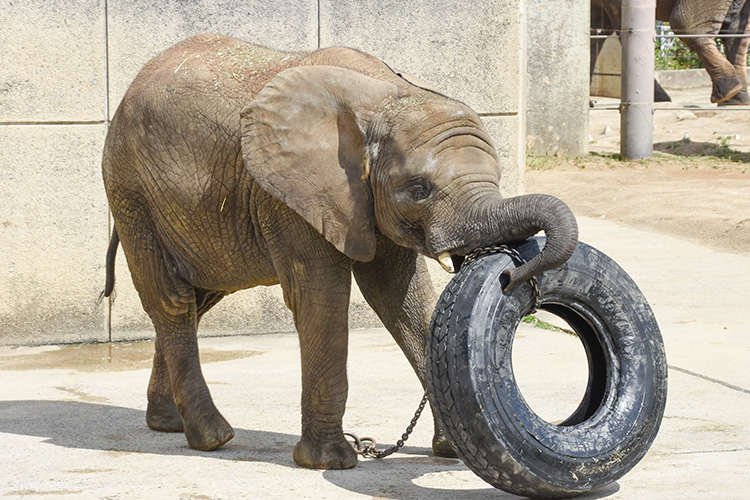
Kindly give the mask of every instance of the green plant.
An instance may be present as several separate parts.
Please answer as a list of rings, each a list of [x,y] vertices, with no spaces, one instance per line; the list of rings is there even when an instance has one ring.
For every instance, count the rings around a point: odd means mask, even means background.
[[[697,55],[686,46],[682,41],[677,38],[661,38],[657,36],[655,43],[655,70],[664,70],[698,69],[703,67],[702,63]],[[657,35],[661,34],[674,35],[668,23],[657,23]],[[721,39],[715,38],[719,51],[725,55],[725,48]],[[750,60],[750,54],[747,59]]]
[[[583,157],[567,157],[555,155],[534,155],[532,150],[526,157],[526,165],[529,170],[544,171],[553,169],[562,165],[567,164],[572,160],[575,166],[581,168],[585,168],[585,164],[582,163],[585,158]]]
[[[662,70],[694,69],[703,67],[701,62],[697,55],[693,52],[682,42],[678,39],[661,39],[657,38],[655,45],[655,68]]]
[[[522,319],[522,323],[528,324],[534,327],[550,331],[561,332],[571,335],[576,336],[578,335],[572,330],[558,327],[552,324],[539,319],[533,315],[528,315]]]

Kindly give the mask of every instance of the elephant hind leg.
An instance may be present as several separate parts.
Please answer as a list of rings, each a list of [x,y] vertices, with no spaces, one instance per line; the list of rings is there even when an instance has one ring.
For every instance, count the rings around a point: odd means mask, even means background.
[[[139,294],[144,310],[149,314],[156,331],[154,364],[148,390],[147,423],[152,429],[173,432],[184,431],[189,444],[193,449],[207,450],[218,448],[234,436],[233,430],[214,405],[200,368],[197,339],[198,316],[219,300],[212,295],[199,293],[179,276],[173,259],[163,248],[143,200],[125,200],[113,210],[122,245],[126,255],[135,287]],[[203,307],[199,309],[196,299],[204,294]]]
[[[738,76],[734,65],[727,60],[719,51],[713,39],[699,38],[686,38],[681,40],[692,50],[698,55],[702,63],[712,80],[712,91],[710,99],[712,103],[720,103],[732,98],[743,89],[743,83]]]
[[[191,448],[202,450],[213,450],[223,445],[234,436],[234,431],[215,406],[200,367],[196,329],[197,323],[194,304],[183,315],[160,317],[152,316],[157,332],[156,336],[157,350],[149,388],[147,416],[149,427],[164,431],[180,431],[179,422],[174,412],[175,407],[182,421],[182,429]],[[171,388],[172,399],[169,398]],[[165,371],[168,377],[165,381]]]
[[[168,370],[161,346],[161,342],[156,341],[152,372],[148,389],[147,424],[151,429],[163,432],[184,432],[184,425],[180,414],[174,401],[171,383]],[[199,321],[203,314],[216,304],[226,295],[222,292],[216,292],[196,289],[197,321]]]
[[[719,103],[720,106],[750,105],[750,95],[748,92],[746,62],[748,47],[750,43],[750,39],[746,38],[723,38],[728,60],[735,66],[736,74],[742,84],[742,89],[732,97],[726,99]],[[738,20],[737,25],[732,27],[731,31],[726,31],[729,33],[738,32],[747,33],[750,26],[748,22],[748,17],[750,17],[750,2],[746,2],[743,7]]]
[[[146,420],[148,427],[154,430],[164,432],[184,432],[184,425],[180,414],[175,404],[168,370],[158,337],[155,343],[155,350],[152,371],[147,393],[148,397]]]

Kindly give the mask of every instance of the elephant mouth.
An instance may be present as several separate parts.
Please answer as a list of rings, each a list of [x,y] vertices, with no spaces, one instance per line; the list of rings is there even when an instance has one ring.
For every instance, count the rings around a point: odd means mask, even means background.
[[[443,269],[452,274],[456,273],[461,267],[465,259],[465,256],[456,254],[449,251],[445,251],[440,253],[437,259]]]

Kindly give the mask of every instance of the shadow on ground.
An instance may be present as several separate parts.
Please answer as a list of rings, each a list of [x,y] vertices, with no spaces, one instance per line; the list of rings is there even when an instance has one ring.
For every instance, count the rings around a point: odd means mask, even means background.
[[[325,471],[324,476],[329,482],[341,488],[360,495],[398,499],[415,498],[428,498],[434,500],[519,500],[523,498],[494,488],[488,484],[482,482],[458,460],[444,459],[433,456],[430,448],[409,448],[406,452],[410,456],[394,455],[382,460],[361,460],[355,469],[344,471]],[[621,488],[616,482],[598,490],[575,498],[583,500],[593,500],[602,499],[617,493]]]
[[[189,448],[183,433],[165,433],[153,431],[145,425],[145,411],[108,405],[68,401],[28,401],[0,401],[0,433],[7,433],[44,438],[47,443],[66,448],[96,450],[114,453],[139,453],[160,455],[195,456],[236,461],[260,461],[296,468],[291,458],[293,448],[299,438],[295,435],[262,431],[235,429],[235,438],[221,449],[210,452],[203,452]]]
[[[300,470],[292,461],[292,450],[298,439],[297,435],[235,428],[235,438],[219,450],[206,452],[189,449],[182,433],[159,433],[146,428],[144,411],[109,405],[72,401],[16,400],[0,402],[0,432],[40,438],[45,442],[62,448],[97,450],[116,456],[126,454],[189,456],[230,461],[263,462]],[[383,460],[361,459],[356,469],[321,472],[328,482],[345,490],[365,495],[376,494],[390,498],[422,498],[426,492],[432,500],[518,499],[519,497],[497,490],[482,482],[458,460],[435,457],[429,448],[407,446],[402,454],[393,455]],[[578,498],[585,500],[604,498],[619,491],[619,485],[615,483],[595,492]],[[465,489],[455,489],[456,478],[467,485]]]

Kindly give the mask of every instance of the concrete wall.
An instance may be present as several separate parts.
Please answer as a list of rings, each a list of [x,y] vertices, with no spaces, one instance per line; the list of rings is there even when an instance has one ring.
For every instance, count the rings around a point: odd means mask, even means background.
[[[526,139],[530,154],[540,155],[553,154],[580,156],[588,153],[589,64],[590,0],[528,0],[527,15],[527,56]]]
[[[522,191],[525,128],[523,43],[524,15],[518,0],[439,1],[364,0],[227,0],[186,2],[182,0],[27,0],[20,2],[0,1],[0,241],[0,345],[114,340],[152,336],[152,329],[132,287],[123,254],[118,255],[116,301],[97,303],[104,283],[104,261],[110,225],[99,162],[108,121],[138,70],[147,60],[179,40],[201,32],[219,32],[281,50],[303,50],[332,45],[347,45],[369,51],[394,67],[413,74],[473,107],[480,113],[497,144],[504,166],[503,188],[507,195]],[[202,334],[288,331],[294,328],[277,286],[241,292],[225,299],[203,319]],[[377,320],[359,296],[352,304],[352,326],[377,325]],[[439,286],[449,277],[438,270]]]

